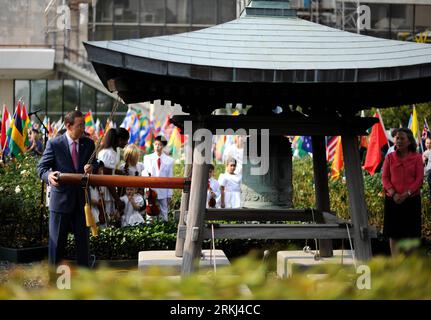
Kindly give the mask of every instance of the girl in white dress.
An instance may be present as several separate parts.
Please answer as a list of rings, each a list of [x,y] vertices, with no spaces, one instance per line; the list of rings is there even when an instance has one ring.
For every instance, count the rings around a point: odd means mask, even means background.
[[[220,207],[220,186],[218,180],[214,178],[214,167],[211,163],[209,170],[209,178],[208,183],[207,198],[206,207],[209,208],[216,208]],[[213,199],[215,200],[210,200]]]
[[[226,172],[220,175],[218,180],[220,187],[221,192],[220,207],[223,208],[241,208],[241,184],[242,176],[238,174],[235,174],[236,165],[237,163],[235,159],[229,158],[226,163]]]
[[[120,198],[125,204],[124,213],[121,219],[121,227],[131,226],[139,224],[145,223],[145,220],[140,212],[145,209],[145,205],[143,197],[138,192],[137,194],[137,188],[126,187],[126,194]]]

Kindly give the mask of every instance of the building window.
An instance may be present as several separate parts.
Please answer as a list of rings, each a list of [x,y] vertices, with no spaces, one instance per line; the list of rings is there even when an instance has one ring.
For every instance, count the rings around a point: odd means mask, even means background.
[[[15,96],[14,105],[14,109],[19,99],[23,99],[22,100],[26,106],[29,106],[30,100],[30,81],[28,80],[15,80],[15,84],[14,89],[15,87],[14,98]]]
[[[64,98],[63,102],[64,108],[64,113],[67,113],[71,111],[75,110],[75,108],[80,106],[79,82],[78,80],[71,80],[67,79],[69,80],[64,80]]]
[[[190,24],[190,0],[166,0],[166,22],[169,23],[186,24]]]
[[[89,112],[87,111],[92,111],[93,115],[94,116],[97,110],[96,109],[96,90],[93,88],[81,82],[80,83],[80,110],[84,113]]]
[[[401,39],[405,37],[405,35],[411,34],[413,31],[413,22],[414,10],[413,5],[407,5],[391,4],[391,18],[390,22],[391,30],[391,39]]]
[[[141,26],[140,29],[140,37],[142,38],[147,37],[160,36],[166,34],[164,26]]]
[[[366,32],[360,32],[366,34],[377,37],[386,38],[390,37],[390,6],[387,4],[367,4],[370,8],[371,12],[371,30],[367,30]]]
[[[165,23],[166,21],[165,14],[165,10],[166,6],[164,0],[141,0],[140,9],[140,24]]]
[[[46,103],[47,85],[47,81],[45,80],[31,80],[31,94],[30,107],[26,110],[29,111],[34,111],[40,109],[45,113],[46,113]]]
[[[47,113],[51,118],[55,119],[59,118],[63,116],[63,80],[48,80],[47,86],[48,90],[47,105]]]
[[[114,8],[113,4],[113,0],[105,0],[101,1],[97,1],[96,8],[97,8],[96,13],[96,22],[100,22],[104,23],[109,22],[113,22],[113,8]]]
[[[138,23],[139,1],[137,0],[114,0],[114,22],[116,23],[120,22],[121,23]]]
[[[212,25],[217,23],[217,1],[211,0],[193,0],[193,6],[192,17],[193,17],[192,24],[203,24]]]
[[[113,26],[111,25],[96,25],[95,37],[94,38],[95,41],[110,40],[114,39],[113,34]]]
[[[229,21],[236,19],[236,1],[228,0],[218,0],[218,13],[219,11],[218,19],[218,23],[221,23]]]
[[[115,26],[114,31],[114,39],[118,40],[129,39],[136,39],[140,37],[139,30],[139,26]]]
[[[431,28],[431,5],[416,5],[415,12],[415,19],[414,23],[415,27],[415,32],[423,32]]]

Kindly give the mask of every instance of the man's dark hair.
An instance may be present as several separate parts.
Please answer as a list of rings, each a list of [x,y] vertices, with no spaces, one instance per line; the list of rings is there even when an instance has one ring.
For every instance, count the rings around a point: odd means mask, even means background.
[[[215,169],[214,165],[213,164],[209,164],[209,170],[210,170],[214,171]]]
[[[163,145],[164,146],[168,145],[167,144],[167,141],[165,137],[160,135],[156,137],[155,140],[156,141],[160,141]]]
[[[391,134],[392,138],[394,138],[398,132],[399,129],[398,128],[394,128],[393,130],[392,128]]]
[[[39,130],[38,130],[34,128],[32,128],[31,131],[32,133],[39,134]]]
[[[83,113],[82,112],[78,110],[75,110],[70,112],[65,115],[64,121],[65,127],[68,124],[72,125],[74,124],[75,118],[80,117],[84,117]]]
[[[117,135],[118,139],[129,140],[130,135],[128,131],[124,128],[120,127],[116,129],[117,133]]]

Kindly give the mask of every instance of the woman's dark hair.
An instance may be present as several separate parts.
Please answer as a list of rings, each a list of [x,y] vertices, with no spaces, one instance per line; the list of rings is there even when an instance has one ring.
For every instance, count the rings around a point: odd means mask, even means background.
[[[116,149],[117,145],[118,138],[117,134],[117,130],[115,128],[111,128],[106,134],[103,139],[102,145],[104,146],[101,148],[106,149],[111,148]]]
[[[118,139],[129,140],[130,135],[128,131],[124,128],[120,127],[116,129],[117,137]]]
[[[408,150],[412,152],[417,152],[417,144],[414,137],[412,132],[410,129],[406,128],[400,128],[397,133],[405,133],[410,143],[408,147]]]

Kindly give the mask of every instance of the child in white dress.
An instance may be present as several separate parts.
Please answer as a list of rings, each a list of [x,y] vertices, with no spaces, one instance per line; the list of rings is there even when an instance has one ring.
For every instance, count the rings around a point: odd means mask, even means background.
[[[226,173],[221,174],[218,181],[220,185],[221,194],[220,205],[221,208],[241,208],[241,184],[242,176],[238,174],[235,174],[236,165],[237,163],[235,159],[229,158],[226,163]]]
[[[221,194],[219,182],[214,177],[214,169],[215,169],[213,165],[210,165],[209,172],[208,189],[207,194],[207,198],[206,207],[209,208],[218,208],[220,205],[220,196]],[[210,200],[213,199],[215,200]]]
[[[121,218],[121,227],[136,225],[137,224],[145,223],[145,220],[140,212],[145,209],[145,205],[143,197],[138,193],[136,188],[126,187],[126,194],[119,199],[124,202],[125,206],[123,215]]]

